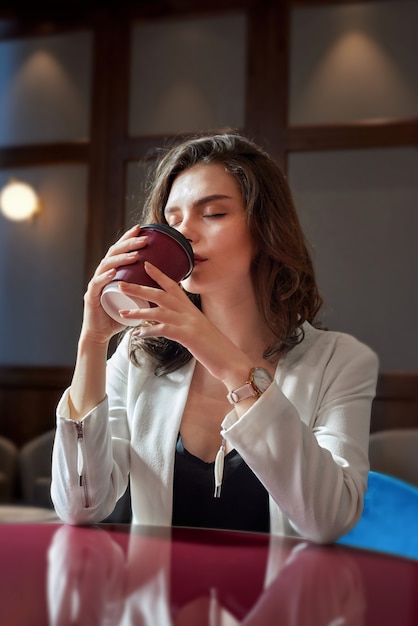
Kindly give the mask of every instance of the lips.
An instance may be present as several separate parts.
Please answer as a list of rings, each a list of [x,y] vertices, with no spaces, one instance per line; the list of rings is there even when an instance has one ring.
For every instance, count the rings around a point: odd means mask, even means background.
[[[194,254],[194,262],[198,264],[206,260],[208,260],[207,259],[200,256],[201,255]]]

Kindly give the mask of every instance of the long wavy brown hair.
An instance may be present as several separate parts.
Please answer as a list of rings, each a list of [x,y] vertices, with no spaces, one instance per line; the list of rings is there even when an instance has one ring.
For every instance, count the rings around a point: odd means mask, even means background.
[[[149,183],[149,193],[144,209],[145,223],[166,223],[164,211],[174,179],[182,172],[198,164],[222,164],[237,181],[244,200],[248,226],[256,249],[251,268],[252,282],[261,317],[275,339],[265,350],[264,357],[274,363],[304,338],[302,326],[305,321],[318,325],[316,318],[322,304],[316,281],[311,255],[294,204],[288,183],[279,166],[262,148],[249,139],[234,131],[202,136],[194,136],[162,151]],[[135,364],[140,365],[143,350],[155,361],[155,374],[160,375],[179,368],[191,358],[189,351],[180,344],[162,337],[141,339],[132,336],[130,357]],[[189,298],[200,308],[200,296],[188,293]]]

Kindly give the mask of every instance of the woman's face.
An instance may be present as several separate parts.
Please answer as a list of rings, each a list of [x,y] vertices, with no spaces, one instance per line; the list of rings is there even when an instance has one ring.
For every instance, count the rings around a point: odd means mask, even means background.
[[[187,291],[203,295],[222,290],[228,291],[251,287],[250,267],[254,249],[246,219],[245,206],[238,184],[233,176],[221,164],[205,165],[198,164],[178,175],[172,186],[164,212],[167,222],[183,234],[191,243],[195,257],[195,264],[192,274],[182,284]]]

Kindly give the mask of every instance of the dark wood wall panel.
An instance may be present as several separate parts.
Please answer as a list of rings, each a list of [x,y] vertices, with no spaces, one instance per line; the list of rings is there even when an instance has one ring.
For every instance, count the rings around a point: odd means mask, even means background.
[[[406,119],[404,120],[381,120],[374,122],[357,122],[338,125],[336,124],[289,127],[286,132],[286,144],[288,152],[299,151],[349,149],[356,149],[382,147],[413,146],[418,145],[418,119]]]

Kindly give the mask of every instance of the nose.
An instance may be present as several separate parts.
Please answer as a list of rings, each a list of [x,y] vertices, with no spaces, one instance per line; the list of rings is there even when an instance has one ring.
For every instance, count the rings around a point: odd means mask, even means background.
[[[191,243],[195,242],[197,235],[194,223],[192,217],[187,215],[183,215],[182,219],[178,226],[177,225],[177,230]]]

